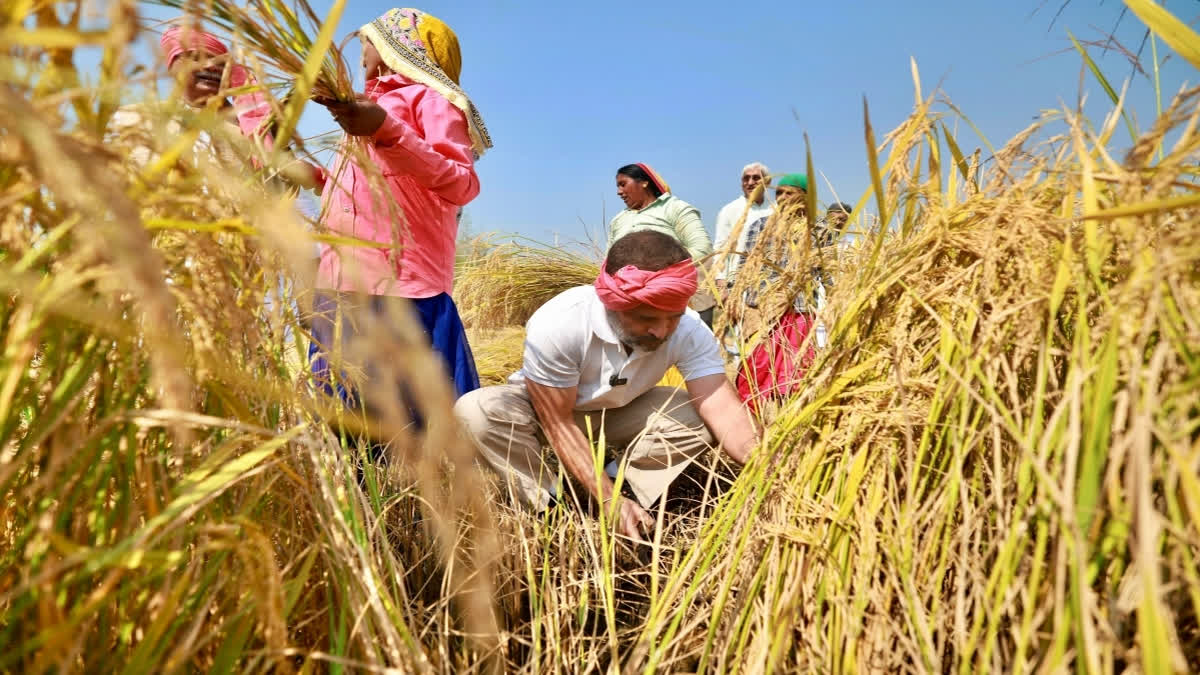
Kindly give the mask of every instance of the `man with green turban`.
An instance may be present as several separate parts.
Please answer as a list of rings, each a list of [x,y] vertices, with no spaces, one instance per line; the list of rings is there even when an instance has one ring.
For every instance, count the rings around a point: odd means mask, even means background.
[[[791,173],[785,175],[778,180],[776,187],[776,198],[781,210],[796,209],[795,216],[805,216],[808,185],[808,179],[805,174],[797,173]]]
[[[810,235],[807,217],[808,176],[799,172],[781,176],[776,183],[776,206],[773,213],[747,226],[741,250],[753,255],[742,271],[751,278],[742,280],[742,307],[755,309],[768,332],[738,368],[737,386],[740,397],[755,411],[763,399],[788,396],[798,392],[803,377],[815,356],[813,345],[805,340],[816,322],[813,290],[819,282],[819,270],[814,268],[814,284],[798,283],[795,270],[790,270],[799,239]],[[735,320],[741,312],[735,301],[726,306]],[[778,270],[789,270],[789,275],[782,278]]]

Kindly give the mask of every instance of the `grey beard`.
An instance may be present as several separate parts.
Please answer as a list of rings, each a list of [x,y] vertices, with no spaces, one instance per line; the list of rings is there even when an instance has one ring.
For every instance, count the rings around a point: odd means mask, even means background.
[[[663,340],[652,348],[646,348],[640,344],[638,338],[631,336],[622,329],[612,310],[606,310],[606,317],[610,327],[616,335],[619,342],[629,351],[640,348],[646,351],[654,351],[663,344],[667,341]]]

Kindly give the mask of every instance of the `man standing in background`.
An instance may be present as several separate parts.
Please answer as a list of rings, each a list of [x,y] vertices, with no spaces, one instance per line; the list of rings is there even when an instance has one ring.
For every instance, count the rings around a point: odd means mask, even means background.
[[[836,202],[828,206],[825,217],[818,221],[817,228],[821,246],[831,246],[839,243],[841,239],[846,233],[846,228],[850,214],[853,210],[852,206],[843,202]]]
[[[743,195],[724,206],[718,213],[715,223],[714,251],[720,251],[733,233],[738,222],[745,216],[745,224],[749,224],[769,215],[771,211],[771,205],[766,198],[766,191],[770,184],[769,169],[760,162],[754,162],[744,167],[741,174],[741,186]],[[718,258],[713,265],[717,281],[725,281],[731,266],[736,268],[737,263],[736,256],[731,255],[726,258]],[[741,246],[734,246],[733,251],[741,250]],[[761,190],[754,192],[761,185]],[[746,230],[743,225],[742,234]]]

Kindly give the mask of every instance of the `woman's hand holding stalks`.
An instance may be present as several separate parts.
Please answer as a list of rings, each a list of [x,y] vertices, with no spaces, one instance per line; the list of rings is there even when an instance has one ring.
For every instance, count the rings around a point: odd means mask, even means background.
[[[343,129],[348,134],[354,136],[371,136],[381,127],[386,118],[386,111],[379,105],[360,95],[356,100],[349,102],[342,102],[325,98],[314,98],[315,102],[327,108],[331,113],[334,119]]]

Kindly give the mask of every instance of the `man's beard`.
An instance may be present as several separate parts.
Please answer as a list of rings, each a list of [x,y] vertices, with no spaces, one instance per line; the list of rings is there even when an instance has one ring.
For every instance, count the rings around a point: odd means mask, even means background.
[[[631,335],[622,328],[617,318],[609,311],[608,322],[622,345],[630,349],[640,349],[644,351],[654,351],[663,345],[666,340],[661,340],[650,335],[639,337]]]
[[[648,336],[640,338],[635,338],[623,337],[619,338],[624,345],[628,347],[641,349],[648,352],[657,350],[666,341]]]

